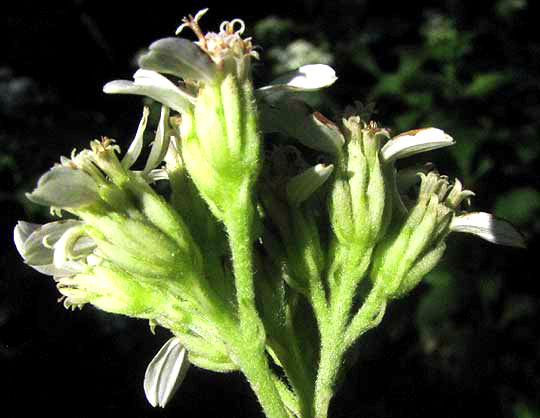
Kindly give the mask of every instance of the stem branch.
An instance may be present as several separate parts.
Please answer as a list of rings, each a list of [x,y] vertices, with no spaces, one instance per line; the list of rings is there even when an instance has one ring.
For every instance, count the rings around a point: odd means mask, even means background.
[[[317,378],[315,385],[314,414],[315,418],[326,418],[330,402],[334,394],[336,380],[342,364],[344,355],[355,339],[346,338],[350,333],[351,329],[348,325],[352,307],[357,288],[359,283],[365,275],[370,261],[372,248],[361,252],[349,250],[341,254],[342,260],[337,262],[346,267],[339,281],[335,282],[335,286],[331,294],[331,301],[327,323],[325,327],[321,329],[321,347],[319,367]],[[372,298],[378,300],[378,292],[375,296],[373,288],[354,318],[358,322],[366,323],[368,317],[373,321],[373,305]],[[357,253],[362,254],[361,258],[355,257]]]

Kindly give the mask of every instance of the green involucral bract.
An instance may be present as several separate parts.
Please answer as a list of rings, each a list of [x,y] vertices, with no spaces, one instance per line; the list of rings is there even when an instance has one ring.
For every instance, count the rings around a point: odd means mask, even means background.
[[[396,160],[454,144],[454,139],[438,128],[415,129],[393,137],[376,122],[363,119],[364,109],[350,107],[333,122],[303,101],[306,94],[332,85],[337,80],[333,69],[323,64],[305,65],[264,87],[254,88],[250,63],[258,58],[250,38],[242,38],[246,25],[239,19],[222,22],[218,32],[204,33],[198,24],[205,10],[184,19],[177,33],[189,28],[196,34],[196,41],[173,37],[157,40],[140,59],[134,81],[118,80],[105,84],[104,92],[141,95],[161,103],[161,113],[150,151],[142,170],[133,169],[144,148],[149,109],[145,108],[133,141],[120,161],[120,147],[109,137],[91,141],[89,149],[64,157],[39,179],[37,186],[27,197],[35,203],[50,207],[53,215],[69,214],[71,218],[41,225],[20,221],[14,229],[14,241],[25,263],[54,279],[67,309],[89,303],[105,311],[149,320],[151,328],[162,326],[173,334],[149,364],[143,385],[150,404],[164,407],[179,387],[191,365],[222,373],[239,370],[246,376],[268,418],[325,418],[344,364],[344,356],[361,335],[379,324],[391,300],[408,294],[442,258],[450,232],[468,232],[497,244],[524,247],[524,239],[508,222],[483,212],[465,212],[461,206],[474,194],[429,166],[396,171]]]

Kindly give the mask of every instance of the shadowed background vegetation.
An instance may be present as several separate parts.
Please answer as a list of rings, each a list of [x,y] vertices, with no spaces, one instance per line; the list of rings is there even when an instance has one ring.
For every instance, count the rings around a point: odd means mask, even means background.
[[[405,2],[359,0],[260,2],[247,7],[223,2],[151,2],[137,6],[131,2],[69,1],[48,2],[47,6],[18,2],[2,18],[3,58],[0,62],[0,201],[3,211],[0,233],[2,238],[0,293],[0,372],[7,387],[2,393],[3,407],[18,407],[21,416],[37,405],[44,412],[84,417],[108,412],[137,417],[176,416],[256,417],[262,415],[247,385],[239,375],[218,375],[192,367],[180,391],[165,410],[153,410],[145,401],[142,385],[145,366],[168,336],[162,329],[153,338],[146,322],[108,315],[87,306],[82,311],[68,312],[56,301],[59,296],[52,281],[23,265],[12,244],[12,229],[18,219],[44,223],[51,215],[23,198],[44,171],[74,148],[81,149],[92,139],[104,135],[115,138],[124,150],[136,131],[143,99],[136,97],[109,97],[100,92],[103,84],[112,79],[132,77],[136,55],[153,40],[172,35],[183,15],[207,6],[211,9],[202,22],[203,28],[214,31],[221,20],[243,17],[248,32],[261,47],[261,63],[254,68],[257,85],[284,71],[309,63],[324,62],[334,67],[340,80],[324,93],[310,97],[312,104],[330,117],[357,100],[376,110],[372,118],[396,132],[435,125],[453,136],[457,145],[419,157],[417,163],[433,161],[441,172],[460,179],[467,188],[476,192],[471,207],[509,219],[526,235],[528,250],[498,247],[468,236],[453,235],[443,262],[410,297],[392,304],[382,325],[359,342],[357,360],[331,407],[331,417],[456,417],[468,412],[482,416],[527,418],[540,416],[540,292],[537,287],[540,221],[539,163],[540,155],[540,38],[536,36],[538,11],[532,0],[507,0],[468,2],[453,0]]]

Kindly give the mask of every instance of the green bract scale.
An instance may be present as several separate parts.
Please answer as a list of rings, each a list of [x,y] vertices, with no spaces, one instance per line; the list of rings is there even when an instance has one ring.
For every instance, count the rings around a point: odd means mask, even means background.
[[[250,39],[242,37],[246,27],[240,19],[222,22],[218,32],[203,33],[199,23],[206,10],[184,19],[176,34],[193,31],[196,41],[171,36],[154,42],[141,57],[133,81],[117,80],[104,85],[104,92],[142,95],[162,105],[151,148],[140,171],[133,168],[144,148],[149,109],[145,107],[134,138],[124,156],[113,139],[92,140],[89,148],[64,157],[40,178],[36,188],[26,196],[33,202],[50,207],[52,215],[70,214],[70,218],[41,225],[20,221],[14,229],[14,241],[25,263],[54,279],[67,309],[89,304],[105,311],[148,320],[151,327],[162,326],[173,334],[150,362],[145,374],[144,389],[150,405],[164,407],[180,386],[191,365],[218,372],[240,371],[246,376],[268,418],[326,418],[347,351],[368,330],[378,325],[391,301],[410,292],[440,260],[451,232],[467,232],[497,244],[524,247],[523,237],[507,222],[484,212],[465,212],[462,207],[474,193],[430,167],[396,170],[395,161],[420,153],[453,145],[454,139],[440,129],[428,127],[392,136],[389,130],[365,117],[366,109],[359,105],[346,109],[333,121],[303,101],[309,93],[332,85],[337,79],[333,69],[324,64],[309,64],[276,79],[270,85],[255,89],[251,76],[251,61],[258,58]]]

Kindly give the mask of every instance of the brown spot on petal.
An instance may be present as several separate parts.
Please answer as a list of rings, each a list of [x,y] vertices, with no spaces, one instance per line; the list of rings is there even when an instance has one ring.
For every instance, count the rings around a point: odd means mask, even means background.
[[[419,128],[421,129],[416,129],[404,132],[396,136],[395,138],[403,136],[414,136],[420,132],[424,130],[428,129],[430,128]]]
[[[321,113],[317,111],[313,113],[313,117],[314,117],[320,122],[326,125],[328,125],[333,126],[334,124],[332,121],[327,118]]]

